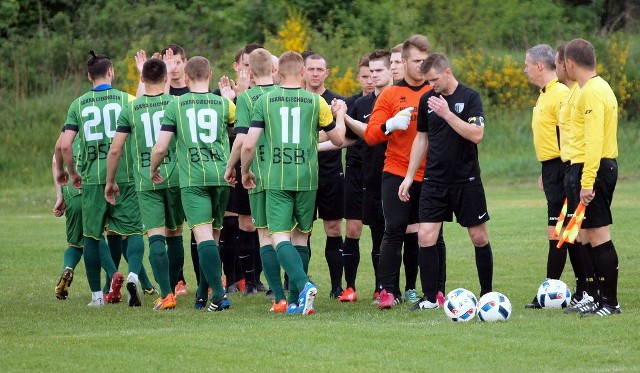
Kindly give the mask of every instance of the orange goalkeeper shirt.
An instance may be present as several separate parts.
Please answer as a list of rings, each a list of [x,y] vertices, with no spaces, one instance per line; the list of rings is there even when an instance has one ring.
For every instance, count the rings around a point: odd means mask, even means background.
[[[385,88],[378,97],[364,133],[364,139],[371,146],[387,141],[387,147],[383,171],[391,173],[398,176],[405,177],[407,172],[412,145],[417,132],[417,120],[418,106],[421,96],[432,89],[426,82],[419,86],[410,86],[403,80],[394,85]],[[409,107],[413,107],[410,123],[406,130],[397,130],[386,136],[386,121],[394,116],[400,111]],[[426,160],[425,156],[414,176],[414,181],[422,182]]]

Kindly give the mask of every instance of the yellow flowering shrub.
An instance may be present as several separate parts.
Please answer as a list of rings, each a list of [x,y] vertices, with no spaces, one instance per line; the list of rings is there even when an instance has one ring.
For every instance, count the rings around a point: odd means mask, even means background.
[[[126,65],[126,73],[124,81],[122,85],[122,89],[132,95],[136,95],[139,79],[140,76],[136,64],[135,59],[131,56],[132,57],[127,57],[125,61]]]
[[[310,41],[309,22],[300,11],[290,8],[288,11],[287,17],[282,25],[281,25],[276,37],[271,40],[274,47],[274,52],[278,54],[288,51],[295,51],[300,53],[307,49]]]
[[[523,71],[523,61],[508,54],[501,56],[486,54],[483,49],[474,50],[464,49],[461,57],[454,58],[452,62],[456,76],[462,83],[480,92],[485,105],[501,110],[517,110],[533,106],[537,97],[535,88],[529,82]]]
[[[346,69],[344,73],[340,76],[340,66],[335,66],[337,67],[331,68],[331,72],[329,76],[325,82],[326,87],[335,92],[343,96],[347,97],[352,95],[356,93],[361,87],[355,76],[353,69],[350,67]]]

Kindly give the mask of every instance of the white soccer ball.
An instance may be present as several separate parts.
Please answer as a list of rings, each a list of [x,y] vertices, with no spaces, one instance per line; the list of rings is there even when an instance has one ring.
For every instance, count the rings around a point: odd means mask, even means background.
[[[487,321],[491,322],[498,321],[505,321],[509,319],[512,311],[512,307],[508,298],[500,292],[489,292],[481,297],[478,303],[477,308],[478,317],[479,317],[481,321]]]
[[[546,279],[540,286],[538,290],[537,297],[539,303],[542,308],[564,308],[569,305],[571,298],[571,292],[568,286],[560,280],[550,279]]]
[[[464,322],[469,321],[475,317],[476,312],[477,299],[473,293],[468,290],[462,288],[458,288],[448,293],[443,307],[446,315],[454,322]]]

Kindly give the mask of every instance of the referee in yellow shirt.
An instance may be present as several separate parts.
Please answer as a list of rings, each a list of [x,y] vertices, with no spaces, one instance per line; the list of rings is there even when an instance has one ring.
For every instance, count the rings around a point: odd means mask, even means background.
[[[616,98],[609,84],[596,74],[596,55],[592,44],[583,39],[574,39],[565,46],[565,66],[569,78],[578,82],[580,90],[576,98],[571,117],[573,137],[572,147],[576,152],[571,161],[571,170],[567,176],[573,183],[573,192],[579,194],[580,200],[586,207],[581,234],[592,260],[595,272],[600,280],[601,292],[593,305],[582,310],[581,316],[605,316],[621,313],[617,298],[618,266],[618,257],[611,236],[609,227],[612,222],[611,203],[618,176],[618,169],[616,159],[618,153],[617,140],[618,106]]]
[[[567,252],[566,248],[556,249],[557,239],[552,236],[566,196],[564,185],[565,166],[560,154],[561,138],[559,119],[561,103],[569,93],[569,88],[558,81],[555,68],[555,54],[552,46],[541,44],[528,49],[525,56],[525,67],[524,71],[530,82],[540,88],[540,93],[536,104],[533,110],[532,121],[533,142],[537,158],[541,163],[541,175],[538,181],[539,188],[544,191],[547,203],[548,227],[547,231],[548,241],[548,252],[546,277],[552,279],[559,279],[563,271],[566,262]],[[536,296],[533,301],[525,306],[525,308],[541,308]]]

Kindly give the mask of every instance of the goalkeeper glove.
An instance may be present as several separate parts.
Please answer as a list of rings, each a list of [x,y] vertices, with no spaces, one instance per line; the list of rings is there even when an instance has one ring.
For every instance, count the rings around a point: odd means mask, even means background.
[[[406,130],[409,125],[411,117],[411,113],[414,109],[413,107],[409,107],[399,112],[394,116],[386,121],[386,129],[385,134],[388,135],[396,130]]]

